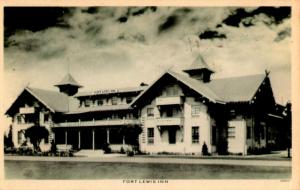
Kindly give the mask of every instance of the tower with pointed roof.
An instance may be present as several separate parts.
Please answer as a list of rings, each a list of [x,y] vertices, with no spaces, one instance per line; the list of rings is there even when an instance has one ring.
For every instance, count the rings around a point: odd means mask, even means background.
[[[78,84],[74,78],[73,79],[72,75],[68,73],[58,84],[54,85],[54,86],[58,87],[60,92],[67,94],[68,96],[72,96],[76,94],[78,91],[78,89],[82,87],[82,86]]]
[[[189,67],[188,69],[184,70],[184,72],[185,72],[191,77],[201,81],[205,83],[210,81],[211,74],[215,72],[214,71],[208,67],[208,66],[201,55],[198,55],[198,56],[194,61]]]

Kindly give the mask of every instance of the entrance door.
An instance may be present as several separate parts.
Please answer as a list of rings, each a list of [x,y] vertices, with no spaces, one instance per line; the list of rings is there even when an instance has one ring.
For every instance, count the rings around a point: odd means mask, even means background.
[[[107,134],[106,129],[95,129],[95,149],[102,149],[104,144],[104,142],[105,144],[107,140],[106,137]]]
[[[169,134],[169,144],[176,144],[176,128],[171,128],[168,130]]]

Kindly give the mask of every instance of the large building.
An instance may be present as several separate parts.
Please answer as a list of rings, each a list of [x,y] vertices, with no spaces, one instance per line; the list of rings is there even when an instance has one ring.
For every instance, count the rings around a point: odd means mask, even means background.
[[[77,92],[81,87],[69,73],[61,82],[55,85],[59,90],[58,92],[26,87],[5,113],[12,118],[14,146],[19,147],[25,140],[24,131],[35,124],[46,127],[50,133],[49,138],[43,143],[48,144],[53,140],[57,144],[69,144],[75,149],[102,149],[105,144],[109,144],[112,150],[116,151],[137,145],[142,152],[153,153],[167,152],[171,153],[200,154],[204,142],[210,153],[220,153],[222,148],[227,147],[228,152],[246,155],[249,148],[263,148],[275,143],[274,134],[282,117],[276,113],[276,103],[274,98],[268,73],[248,76],[217,79],[211,79],[213,72],[200,55],[189,67],[181,73],[168,70],[160,76],[150,85],[142,84],[138,87],[95,91],[91,92]]]

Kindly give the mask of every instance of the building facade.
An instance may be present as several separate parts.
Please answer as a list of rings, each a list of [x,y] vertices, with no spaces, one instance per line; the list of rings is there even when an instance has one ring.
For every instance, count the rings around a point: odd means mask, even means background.
[[[272,135],[276,129],[276,125],[282,120],[282,116],[276,112],[276,104],[268,74],[218,79],[212,79],[211,76],[214,72],[208,66],[201,56],[198,56],[188,69],[181,73],[177,73],[169,70],[162,74],[150,86],[142,83],[139,87],[118,89],[102,90],[91,92],[77,92],[81,87],[69,73],[61,82],[55,85],[60,90],[58,92],[26,87],[13,103],[6,113],[12,120],[14,145],[18,148],[26,139],[24,133],[26,129],[34,125],[45,127],[49,132],[49,138],[42,143],[48,145],[53,141],[57,144],[67,144],[72,145],[73,149],[88,149],[97,150],[108,144],[113,151],[118,151],[136,146],[143,152],[150,153],[160,153],[201,154],[202,147],[205,143],[209,153],[219,153],[225,148],[230,153],[246,155],[249,148],[263,148],[276,143]]]

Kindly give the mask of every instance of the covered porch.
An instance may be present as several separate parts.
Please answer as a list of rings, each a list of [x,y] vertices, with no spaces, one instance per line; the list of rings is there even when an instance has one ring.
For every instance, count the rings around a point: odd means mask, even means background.
[[[107,127],[102,126],[100,127],[94,126],[92,127],[59,127],[53,129],[54,135],[54,140],[55,144],[59,144],[72,145],[73,150],[78,150],[85,149],[94,150],[103,149],[108,144],[113,152],[120,152],[122,147],[124,151],[129,146],[138,145],[139,126],[105,126]]]

